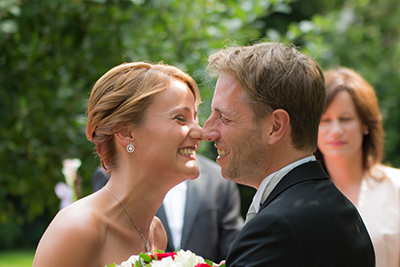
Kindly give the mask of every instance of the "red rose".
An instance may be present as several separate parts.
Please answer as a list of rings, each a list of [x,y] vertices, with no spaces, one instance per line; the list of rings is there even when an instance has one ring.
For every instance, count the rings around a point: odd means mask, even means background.
[[[152,255],[149,256],[154,260],[161,260],[163,258],[172,257],[172,259],[174,259],[176,254],[178,253],[175,252],[170,252],[166,253],[159,253]]]
[[[206,263],[200,263],[194,266],[195,267],[210,267],[210,265]]]

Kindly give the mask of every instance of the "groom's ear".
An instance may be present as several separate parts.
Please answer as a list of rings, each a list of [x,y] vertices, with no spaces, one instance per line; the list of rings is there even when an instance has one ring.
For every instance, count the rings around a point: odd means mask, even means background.
[[[284,137],[288,131],[290,124],[290,117],[287,111],[286,111],[282,109],[277,109],[273,111],[272,111],[270,115],[265,119],[267,119],[266,123],[267,123],[268,144],[273,145],[277,143],[284,138]]]

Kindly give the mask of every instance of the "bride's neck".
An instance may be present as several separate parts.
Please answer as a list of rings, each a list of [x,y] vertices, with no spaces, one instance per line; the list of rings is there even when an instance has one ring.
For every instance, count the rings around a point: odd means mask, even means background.
[[[121,200],[132,215],[140,228],[146,228],[143,226],[149,225],[158,209],[161,205],[165,195],[168,189],[165,189],[155,183],[150,178],[134,176],[124,176],[118,173],[112,173],[109,181],[105,186],[114,193]]]

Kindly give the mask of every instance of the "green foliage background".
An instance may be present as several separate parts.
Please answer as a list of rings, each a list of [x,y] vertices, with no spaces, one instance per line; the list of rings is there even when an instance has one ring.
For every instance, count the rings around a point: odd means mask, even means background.
[[[203,99],[199,114],[202,123],[208,115],[214,84],[207,82],[205,71],[207,55],[234,41],[242,45],[260,41],[264,37],[273,40],[287,40],[294,43],[318,60],[325,69],[341,65],[356,69],[376,88],[381,104],[387,134],[386,159],[395,166],[400,166],[400,156],[397,152],[400,140],[397,134],[400,123],[400,117],[397,111],[400,79],[399,5],[397,0],[301,0],[69,0],[0,0],[0,126],[1,131],[0,152],[0,248],[34,247],[50,221],[58,210],[59,202],[54,192],[55,183],[65,180],[61,171],[64,158],[80,158],[83,164],[79,170],[82,181],[83,195],[90,194],[92,173],[99,163],[92,144],[86,140],[84,132],[86,103],[92,86],[99,77],[112,67],[125,61],[147,60],[153,62],[163,61],[181,68],[193,76],[199,85]],[[242,209],[246,211],[254,190],[241,186],[242,200]],[[203,142],[200,152],[212,158],[216,156],[212,144]]]

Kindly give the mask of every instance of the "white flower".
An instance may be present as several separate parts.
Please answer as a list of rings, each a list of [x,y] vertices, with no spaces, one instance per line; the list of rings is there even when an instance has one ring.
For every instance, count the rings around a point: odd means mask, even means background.
[[[123,267],[130,267],[134,266],[134,263],[139,260],[139,256],[138,255],[134,255],[130,257],[127,261],[123,262],[122,262],[120,266]]]
[[[188,267],[192,267],[200,263],[205,263],[204,259],[202,257],[198,256],[189,250],[185,251],[183,250],[179,250],[181,251],[178,251],[174,261],[177,264],[174,266]],[[177,265],[180,264],[182,265]]]
[[[167,257],[165,258],[164,258],[159,261],[152,261],[151,266],[154,267],[182,267],[184,266],[178,265],[177,265],[175,261],[171,258],[173,257]]]
[[[66,159],[63,161],[63,165],[62,172],[64,174],[66,181],[67,185],[71,187],[72,188],[74,188],[75,182],[77,175],[77,170],[81,165],[82,163],[80,159],[76,158],[72,159]]]

